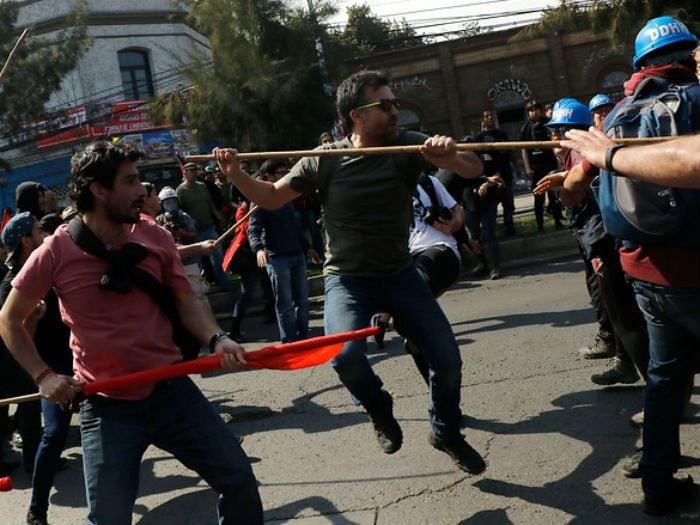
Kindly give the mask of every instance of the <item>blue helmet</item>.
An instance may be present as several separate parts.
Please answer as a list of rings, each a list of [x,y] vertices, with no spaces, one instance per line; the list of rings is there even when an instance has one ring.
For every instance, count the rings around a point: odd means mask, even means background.
[[[591,98],[589,102],[588,108],[591,112],[600,107],[608,105],[614,106],[615,102],[608,96],[604,94],[598,94]]]
[[[552,111],[552,119],[545,125],[550,126],[571,126],[590,127],[592,120],[592,114],[586,106],[577,100],[572,98],[564,98],[557,101],[554,105]]]
[[[697,45],[698,41],[697,37],[690,32],[685,24],[674,18],[666,16],[662,16],[648,21],[638,34],[635,41],[635,55],[633,59],[633,67],[636,71],[641,67],[640,62],[643,58],[652,53],[659,50],[672,45],[682,43],[687,43],[689,49]]]

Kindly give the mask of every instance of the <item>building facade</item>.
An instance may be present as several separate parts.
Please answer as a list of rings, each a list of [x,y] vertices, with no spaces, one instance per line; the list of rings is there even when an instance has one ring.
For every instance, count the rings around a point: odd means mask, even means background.
[[[91,40],[90,46],[80,59],[74,70],[64,77],[60,90],[53,95],[46,105],[47,121],[32,124],[27,134],[30,140],[21,140],[19,146],[3,151],[3,156],[12,163],[13,171],[5,175],[4,187],[0,188],[1,205],[13,207],[14,188],[24,180],[37,180],[52,188],[61,197],[65,196],[70,155],[85,142],[103,134],[140,145],[149,152],[151,169],[146,169],[147,179],[172,179],[177,170],[173,150],[187,147],[192,142],[181,132],[170,133],[149,121],[145,99],[184,88],[185,82],[180,73],[181,58],[196,52],[210,54],[208,40],[189,24],[186,6],[169,0],[88,0],[85,21],[87,34]],[[26,0],[20,2],[17,30],[32,26],[32,37],[54,36],[70,23],[69,15],[80,3],[76,0]]]
[[[622,98],[622,85],[631,73],[632,46],[611,47],[605,36],[586,31],[559,35],[555,34],[529,41],[513,43],[511,39],[518,30],[511,30],[374,55],[348,64],[348,71],[364,68],[385,70],[392,80],[392,91],[403,103],[399,122],[407,127],[424,129],[432,133],[445,133],[458,138],[479,132],[481,111],[488,108],[496,111],[500,127],[508,132],[511,138],[517,138],[520,127],[526,117],[524,106],[526,100],[535,99],[547,104],[563,97],[574,97],[585,103],[596,93],[607,93],[617,99]]]

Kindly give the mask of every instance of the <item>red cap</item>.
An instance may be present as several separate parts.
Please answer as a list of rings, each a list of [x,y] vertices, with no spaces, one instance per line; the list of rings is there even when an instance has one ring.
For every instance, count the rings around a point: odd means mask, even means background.
[[[0,492],[7,492],[12,490],[13,489],[13,485],[12,478],[10,477],[2,477],[4,478],[0,478]]]

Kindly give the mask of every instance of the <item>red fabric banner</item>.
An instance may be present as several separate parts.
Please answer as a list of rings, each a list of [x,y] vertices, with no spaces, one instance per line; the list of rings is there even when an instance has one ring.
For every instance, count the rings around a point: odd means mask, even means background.
[[[245,353],[249,368],[284,370],[296,370],[326,363],[338,354],[346,341],[362,339],[375,335],[381,330],[378,326],[359,330],[308,339],[291,343],[271,346]],[[82,393],[87,395],[126,388],[176,377],[216,370],[220,368],[221,355],[212,355],[206,357],[157,368],[87,383],[82,386]]]

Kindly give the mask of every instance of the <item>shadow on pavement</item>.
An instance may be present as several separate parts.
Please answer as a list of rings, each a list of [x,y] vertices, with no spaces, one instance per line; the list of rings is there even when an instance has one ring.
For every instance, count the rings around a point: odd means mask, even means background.
[[[454,323],[452,324],[454,331],[456,337],[483,332],[516,328],[525,326],[548,325],[555,327],[568,327],[592,323],[592,308],[584,308],[584,309],[564,311],[538,312],[523,313],[489,317],[470,319],[466,321]],[[460,326],[483,323],[490,323],[486,326],[472,329],[460,330]]]
[[[589,444],[591,451],[566,477],[537,486],[522,485],[501,480],[484,478],[473,485],[484,492],[510,498],[517,498],[533,504],[557,509],[575,517],[568,524],[651,523],[659,523],[658,519],[644,515],[637,504],[608,505],[603,498],[595,492],[594,481],[614,470],[621,459],[632,453],[639,436],[639,431],[631,427],[626,418],[619,415],[642,403],[640,388],[626,388],[612,391],[600,389],[570,393],[554,399],[552,403],[556,408],[541,413],[531,418],[513,423],[465,418],[466,427],[504,435],[560,434]],[[673,523],[678,525],[696,523],[700,517],[700,500],[673,516]],[[620,487],[631,483],[637,485],[641,501],[641,488],[639,480],[628,480],[618,473]],[[476,521],[477,515],[461,523],[502,523],[488,519]],[[533,451],[533,456],[539,457],[542,451]],[[536,468],[534,457],[532,468]]]

